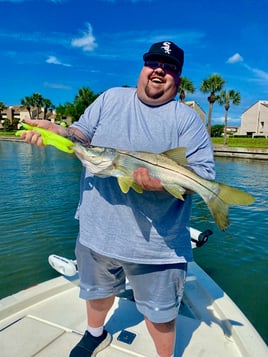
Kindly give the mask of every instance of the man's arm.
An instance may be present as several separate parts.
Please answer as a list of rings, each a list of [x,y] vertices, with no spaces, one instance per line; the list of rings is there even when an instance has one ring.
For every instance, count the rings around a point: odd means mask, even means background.
[[[70,127],[67,128],[57,124],[51,122],[47,120],[34,120],[27,118],[23,119],[27,124],[48,130],[52,132],[65,137],[69,139],[74,142],[78,142],[87,145],[91,144],[89,140],[79,129]],[[28,131],[22,134],[21,138],[26,141],[26,142],[36,146],[42,147],[44,146],[41,135],[37,131],[31,130],[33,131]]]

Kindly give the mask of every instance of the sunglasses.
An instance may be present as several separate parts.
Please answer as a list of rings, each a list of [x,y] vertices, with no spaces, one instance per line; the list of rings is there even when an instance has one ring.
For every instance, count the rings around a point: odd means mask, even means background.
[[[179,71],[176,65],[171,63],[164,63],[157,61],[145,61],[144,66],[152,68],[152,69],[161,68],[164,70],[171,72],[175,72],[178,73]]]

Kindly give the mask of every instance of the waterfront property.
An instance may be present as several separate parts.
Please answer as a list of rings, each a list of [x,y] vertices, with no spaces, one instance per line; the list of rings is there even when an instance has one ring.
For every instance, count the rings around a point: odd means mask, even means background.
[[[206,121],[206,113],[200,106],[196,101],[186,101],[185,104],[188,105],[188,106],[196,111],[204,123],[205,125]]]
[[[226,130],[228,135],[242,135],[256,137],[260,136],[268,138],[268,100],[260,100],[255,103],[242,113],[241,119],[241,123],[240,127],[234,126],[228,126]],[[24,119],[24,118],[29,116],[29,112],[26,107],[20,106],[10,106],[1,112],[2,118],[0,124],[0,129],[3,128],[3,123],[7,118],[11,123],[15,122],[18,123]],[[56,114],[55,110],[45,110],[45,108],[31,108],[31,114],[32,118],[48,119],[54,122],[56,118]],[[205,125],[206,119],[206,115],[205,111],[201,108],[197,102],[193,101],[186,101],[185,104],[195,110],[199,115],[204,123]],[[68,125],[72,123],[72,117],[65,117],[61,119],[63,119]]]
[[[25,117],[29,117],[30,115],[29,110],[23,106],[10,106],[3,110],[1,114],[0,129],[4,128],[4,124],[5,120],[9,120],[10,123],[19,123],[24,120]],[[55,122],[56,118],[56,111],[51,109],[46,110],[48,109],[42,107],[40,108],[34,108],[30,107],[31,117],[34,119],[47,119],[53,122]],[[70,117],[63,117],[64,121],[69,125],[70,125],[72,121]]]
[[[237,133],[239,135],[246,135],[254,137],[259,136],[268,137],[268,100],[260,100],[255,103],[244,112],[242,114],[241,121],[241,125]]]

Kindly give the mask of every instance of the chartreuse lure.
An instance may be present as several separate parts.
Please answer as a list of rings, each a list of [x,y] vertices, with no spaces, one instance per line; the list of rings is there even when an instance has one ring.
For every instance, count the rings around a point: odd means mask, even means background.
[[[20,130],[16,132],[16,136],[21,136],[23,132],[24,133],[28,131],[35,131],[39,133],[40,133],[44,145],[50,145],[55,147],[60,150],[68,153],[72,153],[74,152],[72,148],[75,144],[70,140],[62,136],[52,132],[43,128],[38,127],[30,125],[24,122],[22,122],[22,127],[27,130]]]

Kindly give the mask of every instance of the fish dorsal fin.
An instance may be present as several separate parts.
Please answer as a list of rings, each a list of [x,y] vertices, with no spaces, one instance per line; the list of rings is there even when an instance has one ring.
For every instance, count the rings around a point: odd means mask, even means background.
[[[184,147],[176,147],[178,148],[171,149],[162,153],[162,155],[163,155],[176,162],[177,164],[182,165],[187,165],[188,163],[186,157],[186,148]]]

